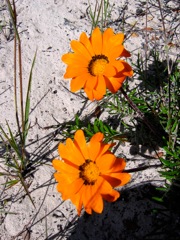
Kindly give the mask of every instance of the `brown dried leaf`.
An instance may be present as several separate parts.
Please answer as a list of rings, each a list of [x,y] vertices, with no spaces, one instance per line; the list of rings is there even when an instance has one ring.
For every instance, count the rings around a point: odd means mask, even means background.
[[[152,16],[148,16],[147,19],[149,21],[150,21],[155,17]]]
[[[154,41],[159,40],[159,37],[155,36],[152,36],[151,40]]]
[[[152,157],[156,158],[157,159],[164,156],[164,152],[158,152],[158,153],[153,155]]]
[[[141,30],[147,31],[151,31],[154,30],[154,29],[150,27],[146,27]]]
[[[170,42],[169,41],[168,46],[173,47],[178,46],[172,42]]]
[[[131,37],[138,37],[140,35],[134,32],[131,34]]]

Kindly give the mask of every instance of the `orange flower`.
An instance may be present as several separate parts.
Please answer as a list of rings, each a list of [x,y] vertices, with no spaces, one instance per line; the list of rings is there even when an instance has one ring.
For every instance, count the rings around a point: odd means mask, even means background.
[[[117,92],[121,87],[123,82],[127,76],[131,77],[133,73],[131,66],[123,60],[119,59],[121,57],[130,57],[130,53],[125,49],[123,45],[124,35],[123,33],[114,34],[111,28],[106,29],[102,34],[99,28],[95,28],[92,33],[90,38],[87,37],[86,33],[83,32],[80,36],[79,42],[75,40],[71,41],[71,47],[74,52],[65,54],[62,57],[62,61],[68,65],[65,73],[64,78],[72,78],[70,88],[73,93],[83,88],[87,95],[90,100],[100,100],[106,92],[106,87],[113,93]]]
[[[130,181],[130,174],[122,172],[126,164],[123,158],[116,158],[113,153],[110,152],[109,148],[113,146],[113,144],[106,144],[102,142],[104,136],[101,132],[97,133],[91,138],[89,143],[86,143],[84,134],[82,130],[78,130],[75,134],[74,139],[74,143],[69,137],[66,141],[66,145],[60,143],[58,147],[58,152],[62,159],[63,160],[53,159],[53,166],[57,171],[54,176],[58,183],[57,189],[62,195],[63,200],[70,199],[76,207],[79,215],[83,205],[87,214],[92,214],[92,210],[98,213],[101,213],[103,209],[103,199],[104,199],[110,202],[116,201],[120,195],[113,187],[121,186]]]

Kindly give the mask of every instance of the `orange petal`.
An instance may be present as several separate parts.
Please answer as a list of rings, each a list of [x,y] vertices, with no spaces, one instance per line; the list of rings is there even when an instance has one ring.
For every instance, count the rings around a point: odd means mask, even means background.
[[[124,49],[124,47],[122,45],[118,46],[120,45],[116,46],[115,46],[109,50],[108,58],[111,62],[112,61],[117,58],[120,57]]]
[[[105,54],[103,55],[108,56],[109,50],[108,52],[109,48],[109,42],[110,36],[111,38],[114,34],[112,28],[108,28],[104,31],[103,36],[103,41],[102,54]]]
[[[89,143],[88,146],[89,155],[91,160],[95,161],[101,149],[101,143],[100,143],[102,140],[104,136],[103,134],[99,132],[92,136],[92,138],[91,138]]]
[[[112,187],[122,186],[129,182],[131,178],[130,174],[128,173],[108,173],[108,175],[102,174],[102,177],[111,184]]]
[[[64,186],[61,187],[64,187],[69,184],[70,184],[75,181],[75,180],[79,178],[79,174],[70,174],[61,172],[60,174],[60,172],[56,172],[55,174],[54,172],[54,177],[58,183],[59,183]]]
[[[105,154],[100,157],[99,156],[96,160],[96,163],[99,168],[101,172],[101,174],[103,174],[107,172],[109,172],[109,171],[113,166],[116,160],[116,157],[112,154],[108,153],[110,154]]]
[[[104,137],[103,133],[97,132],[99,133],[97,133],[91,137],[90,143],[91,142],[101,142],[102,141]]]
[[[88,144],[88,148],[89,156],[90,160],[95,161],[100,151],[100,146],[101,146],[99,142],[90,141],[89,146]]]
[[[95,54],[91,43],[89,39],[86,34],[86,33],[83,32],[80,36],[80,41],[86,48],[91,56],[94,56]]]
[[[72,155],[67,147],[67,146],[62,143],[61,142],[58,146],[58,152],[61,157],[63,160],[66,159],[66,163],[74,167],[78,168],[80,166],[78,165],[73,162]]]
[[[66,53],[68,54],[64,54],[61,59],[62,59],[63,62],[69,65],[78,65],[82,67],[87,67],[88,65],[88,61],[86,59],[82,58],[82,55],[74,53]]]
[[[84,74],[74,78],[72,78],[70,85],[70,90],[73,92],[75,92],[79,90],[84,87],[85,84],[87,80],[87,78],[89,74],[87,73]]]
[[[115,93],[119,90],[122,85],[122,83],[125,79],[125,77],[122,78],[123,81],[121,82],[118,81],[118,78],[111,77],[109,78],[105,78],[106,82],[106,85],[109,90],[113,93]]]
[[[117,199],[120,195],[117,191],[113,190],[111,185],[102,177],[100,176],[97,181],[96,183],[97,193],[99,193],[100,191],[101,196],[106,200],[111,202],[117,200]]]
[[[119,172],[123,171],[126,165],[126,163],[124,159],[122,158],[116,158],[115,162],[113,166],[110,170],[110,172],[115,172],[113,173],[118,172]]]
[[[94,97],[93,90],[89,88],[85,87],[84,90],[86,94],[89,99],[89,100],[93,101],[94,99]]]
[[[103,43],[104,43],[108,41],[109,41],[109,40],[113,35],[114,37],[114,33],[112,28],[108,28],[104,31],[103,36]]]
[[[75,205],[77,209],[78,215],[80,215],[83,203],[82,201],[82,197],[84,194],[85,189],[85,185],[83,185],[79,191],[80,192],[78,192],[75,194],[71,196],[71,200],[74,205]]]
[[[101,195],[104,194],[102,195],[110,193],[112,190],[112,186],[108,183],[110,182],[108,182],[101,176],[100,175],[96,182],[96,186]]]
[[[64,78],[72,78],[76,77],[80,75],[86,74],[87,73],[87,69],[86,67],[82,67],[70,65],[68,67],[67,65],[66,72],[64,75]]]
[[[58,148],[59,154],[64,161],[65,162],[72,165],[77,166],[79,166],[83,164],[85,160],[82,154],[81,153],[74,144],[72,140],[69,137],[66,141],[66,145],[65,145],[61,143],[59,144]]]
[[[60,143],[58,146],[58,152],[61,158],[64,159],[64,158],[68,159],[70,156],[69,157],[69,152],[67,147],[64,143]]]
[[[89,61],[91,60],[91,56],[87,49],[86,48],[81,42],[74,40],[72,40],[71,43],[71,47],[75,53],[77,53],[83,56],[81,57],[84,58]]]
[[[98,101],[102,99],[104,95],[101,91],[97,91],[96,89],[93,89],[93,100],[97,100]]]
[[[110,38],[109,43],[110,41],[110,46],[115,47],[113,46],[121,45],[122,45],[122,44],[124,40],[124,34],[123,33],[119,33],[115,35]]]
[[[69,184],[75,180],[76,178],[73,177],[75,176],[71,176],[71,179],[66,177],[67,175],[68,174],[64,174],[57,172],[55,172],[54,175],[55,180],[58,182],[62,183],[63,181],[63,185],[65,185]]]
[[[84,134],[85,133],[81,130],[77,130],[74,137],[74,143],[76,146],[81,152],[84,158],[85,159],[89,159],[88,150],[85,137]]]
[[[121,54],[122,57],[130,57],[131,55],[129,51],[128,51],[124,48],[122,53]]]
[[[105,77],[106,87],[113,93],[117,92],[120,86],[120,84],[116,84],[117,86],[116,85],[114,89],[114,87],[110,80],[112,77],[109,78]]]
[[[112,187],[116,187],[120,185],[121,184],[121,180],[118,178],[117,178],[110,176],[109,172],[108,175],[102,174],[101,173],[101,177],[103,177]]]
[[[86,186],[84,190],[83,196],[82,197],[83,205],[85,209],[85,210],[88,214],[92,214],[91,202],[94,196],[92,194],[92,186],[90,185],[86,185]]]
[[[58,186],[57,187],[59,192],[61,192],[61,193],[68,188],[67,186],[73,183],[78,179],[80,179],[79,176],[79,174],[75,179],[75,177],[69,174],[56,172],[55,174],[54,172],[54,176],[57,182],[58,182]]]
[[[94,89],[97,84],[98,78],[97,80],[97,76],[91,76],[89,73],[89,75],[86,82],[85,87],[85,88],[92,89],[90,90]]]
[[[91,37],[91,41],[93,49],[95,54],[98,55],[102,54],[102,34],[99,28],[97,26],[93,31]]]
[[[69,65],[69,64],[73,64],[74,60],[74,53],[67,53],[63,55],[62,54],[61,60],[65,63]]]
[[[100,194],[101,189],[101,185],[99,185],[96,181],[95,185],[91,186],[92,185],[86,186],[85,191],[83,197],[83,204],[86,212],[90,214],[92,214],[92,210],[93,210],[98,213],[101,213],[103,209],[103,203],[102,196]]]
[[[67,164],[64,162],[60,160],[56,159],[55,158],[52,162],[53,167],[58,171],[61,172],[65,172],[71,174],[79,174],[79,172],[78,167],[74,167],[68,164]]]
[[[85,160],[83,156],[79,150],[75,145],[71,139],[69,137],[66,141],[66,145],[70,153],[71,154],[72,154],[73,159],[73,163],[78,164],[76,165],[80,165],[83,164]]]
[[[104,204],[103,205],[103,200],[101,195],[99,195],[95,198],[97,199],[92,203],[92,208],[94,212],[98,213],[102,213]]]
[[[112,60],[112,64],[117,70],[117,72],[119,72],[123,71],[125,67],[123,63],[121,62],[123,61],[117,60],[113,61]]]
[[[127,62],[123,61],[121,61],[124,66],[123,73],[122,71],[123,75],[131,77],[133,75],[133,71],[131,67]]]
[[[119,186],[122,186],[128,183],[131,179],[131,175],[128,173],[120,173],[119,176],[121,179],[121,184],[117,185]],[[117,176],[115,174],[117,173],[114,173],[114,176]]]
[[[116,75],[117,72],[115,68],[112,64],[108,63],[110,64],[107,64],[103,75],[108,76],[106,77],[111,77],[115,75]]]
[[[104,77],[101,75],[96,78],[98,78],[97,83],[97,87],[96,85],[95,89],[101,96],[105,95],[106,91],[106,86]]]
[[[103,205],[103,200],[102,196],[98,193],[99,194],[95,194],[94,197],[91,202],[86,208],[87,210],[88,208],[88,207],[92,209],[94,212],[98,213],[102,213],[104,204]]]
[[[101,143],[101,148],[100,152],[98,156],[98,159],[100,157],[104,154],[110,152],[108,150],[109,148],[114,146],[116,144],[114,143],[107,144]]]
[[[58,191],[61,192],[63,200],[70,199],[71,199],[71,195],[72,196],[78,192],[81,188],[83,186],[84,182],[81,178],[76,179],[74,182],[73,182],[67,185],[63,185],[65,184],[63,182],[58,184]]]
[[[103,195],[102,196],[105,200],[109,202],[113,202],[117,200],[120,196],[120,193],[113,189],[112,189],[111,193]]]

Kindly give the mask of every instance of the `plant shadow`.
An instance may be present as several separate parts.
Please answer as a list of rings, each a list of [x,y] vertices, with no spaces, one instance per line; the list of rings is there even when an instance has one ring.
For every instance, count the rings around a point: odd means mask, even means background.
[[[149,240],[151,239],[176,240],[180,238],[180,230],[179,232],[180,223],[177,211],[173,211],[165,205],[156,202],[152,200],[152,197],[157,196],[159,193],[151,183],[147,183],[128,189],[121,191],[121,196],[115,203],[109,203],[105,202],[103,213],[99,214],[94,213],[91,215],[84,213],[73,225],[69,223],[69,228],[67,228],[63,231],[49,236],[46,240],[62,239],[64,237],[69,240],[104,240],[108,239],[117,240],[121,239],[124,240],[145,239]]]
[[[173,104],[175,104],[176,109],[180,109],[180,101],[178,97],[178,90],[180,86],[180,82],[173,79],[177,75],[178,67],[178,61],[173,61],[169,58],[170,73],[168,73],[167,64],[167,60],[160,60],[158,54],[153,51],[150,54],[150,60],[148,60],[148,65],[146,70],[144,70],[143,63],[138,69],[138,63],[137,66],[138,80],[135,93],[132,97],[137,106],[144,113],[144,117],[136,115],[135,117],[136,123],[133,127],[129,127],[129,133],[128,131],[129,140],[132,145],[139,145],[157,147],[157,146],[162,147],[167,143],[169,138],[166,127],[167,127],[168,116],[169,112],[168,108],[170,107],[173,112]],[[150,123],[152,127],[153,131],[147,126],[146,122]],[[133,89],[129,90],[127,87],[127,93],[130,94]],[[175,120],[172,120],[172,124],[173,124]],[[169,102],[171,99],[171,103]]]

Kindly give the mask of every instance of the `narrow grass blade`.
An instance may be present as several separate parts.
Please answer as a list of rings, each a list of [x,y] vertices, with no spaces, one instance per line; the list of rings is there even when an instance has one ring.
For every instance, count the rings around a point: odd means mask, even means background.
[[[35,55],[33,59],[32,65],[31,68],[29,77],[28,86],[26,98],[25,111],[25,116],[24,125],[25,123],[23,137],[24,145],[25,143],[28,132],[29,126],[29,119],[30,103],[30,96],[31,90],[32,80],[32,76],[33,70],[35,63],[37,52],[37,51],[36,49]]]
[[[22,185],[24,188],[24,189],[26,192],[31,202],[36,209],[34,202],[33,199],[32,199],[27,187],[26,183],[25,183],[23,178],[20,174],[19,177]]]
[[[18,39],[19,42],[20,40],[19,33],[18,32],[15,21],[15,17],[14,12],[12,8],[11,4],[9,0],[6,0],[6,4],[7,3],[10,14],[12,21],[13,26],[15,31],[16,36]]]
[[[7,186],[7,188],[11,188],[12,187],[19,182],[19,179],[13,179],[15,180],[11,180],[3,184],[1,184]]]
[[[19,151],[19,148],[14,137],[12,132],[8,123],[7,122],[8,129],[10,136],[11,137],[9,137],[1,126],[0,127],[1,130],[4,136],[7,140],[10,145],[14,150],[17,154],[20,159],[21,159],[21,155]],[[5,140],[1,137],[3,141]]]

